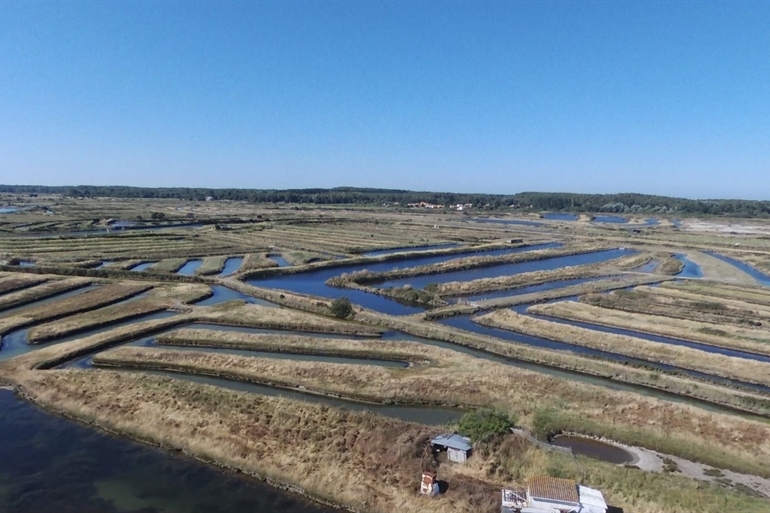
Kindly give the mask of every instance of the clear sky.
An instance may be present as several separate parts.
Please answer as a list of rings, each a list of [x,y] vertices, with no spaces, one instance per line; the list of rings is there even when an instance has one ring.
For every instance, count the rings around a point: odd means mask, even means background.
[[[628,1],[560,2],[292,1],[80,1],[0,1],[0,183],[272,188],[330,187],[343,185],[449,191],[514,193],[525,190],[583,192],[640,192],[700,198],[719,197],[770,199],[770,2]]]

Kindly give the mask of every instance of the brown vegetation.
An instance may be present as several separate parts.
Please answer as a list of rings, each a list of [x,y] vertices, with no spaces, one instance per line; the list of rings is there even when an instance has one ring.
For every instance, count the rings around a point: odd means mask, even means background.
[[[417,513],[429,509],[439,513],[468,512],[491,513],[499,511],[499,489],[502,485],[521,484],[528,475],[554,472],[576,478],[579,470],[563,457],[536,450],[513,435],[480,447],[466,466],[442,464],[438,476],[451,484],[447,494],[433,500],[418,496],[419,476],[427,463],[423,457],[427,441],[440,430],[365,413],[359,413],[302,402],[258,396],[165,378],[107,372],[73,371],[32,374],[22,382],[25,395],[41,405],[122,434],[184,452],[192,456],[302,489],[314,497],[359,511]],[[720,513],[724,511],[767,511],[766,501],[702,486],[677,476],[656,476],[603,463],[586,460],[587,475],[582,478],[586,484],[602,487],[610,503],[641,513]],[[375,481],[360,476],[378,476]]]
[[[576,302],[557,302],[532,306],[527,310],[532,313],[614,327],[686,340],[696,341],[704,344],[762,354],[770,355],[770,332],[762,329],[738,327],[731,325],[705,323],[656,315],[624,312]]]
[[[91,283],[89,280],[76,278],[62,280],[50,281],[29,288],[16,291],[0,296],[0,315],[2,315],[2,310],[4,310],[24,305],[56,295],[87,286]]]
[[[656,362],[706,373],[711,375],[735,379],[751,383],[770,385],[770,364],[763,362],[728,356],[664,343],[654,342],[639,338],[596,331],[519,314],[511,310],[503,309],[472,319],[480,324],[513,331],[524,334],[626,356],[651,362]]]

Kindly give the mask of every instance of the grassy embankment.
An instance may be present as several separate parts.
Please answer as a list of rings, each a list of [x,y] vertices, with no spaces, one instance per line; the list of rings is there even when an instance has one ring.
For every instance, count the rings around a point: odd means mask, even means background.
[[[391,404],[427,404],[464,407],[493,405],[526,416],[548,403],[541,394],[549,387],[558,387],[562,380],[498,363],[459,354],[449,350],[407,342],[375,343],[371,345],[397,345],[380,349],[394,355],[409,352],[437,363],[433,365],[399,369],[360,365],[297,361],[167,349],[128,347],[117,348],[97,355],[94,359],[95,365],[117,367],[166,370],[216,376],[295,389],[361,401]],[[567,393],[551,392],[551,400],[560,402],[567,416],[577,414],[581,406],[595,405],[603,399],[627,406],[637,399],[646,402],[645,406],[673,411],[681,407],[655,399],[641,399],[634,394],[602,390],[589,385],[578,385]],[[613,419],[607,412],[594,412],[587,416],[598,425],[609,424],[615,436],[623,424],[631,431],[647,431],[642,438],[654,444],[653,449],[681,452],[670,441],[654,440],[658,430],[648,429],[622,417]],[[703,436],[690,425],[683,427],[666,421],[667,429],[680,433],[682,440],[688,436]],[[691,458],[705,458],[703,451],[694,451],[691,443],[687,449]],[[721,453],[719,458],[731,459],[730,454]],[[631,440],[627,435],[620,435],[623,441]],[[700,411],[698,418],[707,413]]]
[[[670,344],[654,342],[639,338],[602,332],[519,314],[511,310],[503,309],[472,319],[480,324],[565,343],[612,353],[655,363],[661,363],[725,378],[736,379],[744,382],[770,385],[770,364],[763,362],[728,356]]]
[[[375,284],[394,280],[412,277],[447,273],[501,265],[536,261],[563,256],[570,256],[598,251],[605,248],[593,245],[538,250],[497,256],[471,256],[453,259],[438,263],[392,270],[383,272],[374,272],[363,270],[351,273],[345,273],[327,280],[326,285],[343,288],[352,288],[380,295],[440,306],[446,305],[435,287],[429,286],[422,290],[413,288],[409,285],[401,287],[379,287]]]
[[[292,274],[315,270],[352,265],[370,264],[391,261],[407,260],[415,257],[414,252],[400,252],[370,257],[358,256],[337,260],[316,261],[302,265],[298,265],[290,258],[286,259],[294,265],[287,267],[279,267],[246,271],[242,270],[232,276],[234,279],[243,280],[286,274]],[[486,243],[473,246],[420,251],[419,256],[439,256],[446,255],[469,254],[499,249],[527,246],[527,244],[514,243],[514,244],[496,242],[494,243]],[[288,252],[283,251],[284,257],[291,256]]]
[[[188,259],[186,258],[168,258],[160,261],[154,264],[147,269],[147,271],[157,273],[175,273],[178,271],[187,263]]]
[[[212,275],[221,273],[224,267],[225,263],[230,256],[227,255],[208,257],[204,258],[202,264],[196,269],[194,274],[204,276]]]
[[[272,268],[279,268],[278,263],[269,258],[267,253],[250,253],[245,255],[240,268],[235,272],[242,273],[256,270]]]
[[[92,310],[60,320],[46,323],[30,329],[28,333],[28,342],[34,344],[71,335],[98,328],[110,326],[117,323],[139,318],[154,313],[170,309],[190,309],[185,307],[187,303],[205,298],[211,295],[211,289],[207,285],[195,284],[160,285],[145,297],[131,301]]]
[[[676,257],[674,253],[673,253],[663,251],[655,253],[655,258],[659,263],[656,268],[656,272],[667,275],[676,275],[682,272],[684,268],[684,262]]]
[[[500,339],[432,322],[427,322],[418,317],[410,316],[393,316],[356,307],[356,319],[367,324],[398,330],[411,335],[447,342],[479,350],[523,362],[529,362],[545,366],[637,385],[644,388],[663,390],[671,393],[762,415],[770,414],[770,405],[765,398],[704,382],[698,382],[678,376],[659,373],[627,365],[513,343]],[[319,301],[291,293],[256,287],[233,280],[225,279],[220,283],[246,294],[301,310],[328,315],[328,301]],[[574,291],[569,296],[578,293]],[[546,296],[550,293],[540,293]]]
[[[712,282],[699,280],[699,281],[687,280],[689,281],[673,281],[663,284],[662,288],[678,290],[706,296],[711,296],[724,299],[734,299],[748,303],[752,303],[765,306],[770,306],[770,289],[758,286],[751,287],[743,285],[736,285]]]
[[[418,513],[429,509],[437,513],[466,512],[492,513],[499,511],[499,487],[523,482],[526,475],[555,473],[568,477],[578,477],[578,471],[566,456],[542,452],[513,435],[479,448],[467,465],[440,465],[439,476],[451,485],[446,495],[435,499],[420,497],[417,493],[426,442],[440,430],[365,413],[348,411],[302,402],[258,396],[172,379],[98,371],[68,371],[29,374],[22,383],[24,395],[42,406],[120,434],[181,451],[189,455],[282,484],[290,485],[316,498],[358,511]],[[608,500],[615,505],[639,513],[721,513],[725,511],[770,512],[768,501],[707,486],[682,477],[652,474],[586,459],[584,484],[602,488]]]
[[[48,321],[52,321],[116,303],[135,296],[148,290],[152,287],[144,283],[126,283],[110,284],[43,305],[32,305],[14,314],[0,319],[0,334],[8,333],[9,331]]]
[[[427,319],[437,319],[455,316],[472,314],[484,310],[530,303],[544,302],[549,300],[588,294],[593,294],[642,285],[662,282],[671,278],[666,277],[635,274],[631,274],[602,279],[591,282],[567,286],[546,291],[523,294],[515,294],[511,296],[475,301],[471,304],[461,303],[428,311],[420,315]]]
[[[705,323],[656,315],[632,313],[604,308],[578,302],[570,301],[536,305],[529,308],[527,312],[559,318],[602,325],[697,342],[704,344],[760,354],[770,355],[770,332],[762,329]]]
[[[629,291],[616,291],[609,294],[592,294],[581,297],[581,301],[596,306],[637,313],[658,315],[708,323],[755,327],[770,323],[770,307],[729,299],[725,299],[686,292],[682,290],[660,287],[638,287]]]
[[[37,285],[48,281],[48,278],[40,276],[33,276],[25,274],[15,273],[4,273],[0,278],[0,295],[9,293]]]
[[[620,274],[625,270],[636,268],[649,262],[652,258],[650,254],[643,254],[626,257],[622,257],[601,263],[562,267],[554,270],[528,272],[492,278],[485,278],[468,281],[457,281],[437,284],[434,290],[435,294],[442,297],[449,297],[512,289],[558,281],[592,277],[607,277]]]
[[[0,297],[0,314],[5,310],[21,306],[80,288],[86,287],[91,284],[90,280],[79,278],[66,279],[51,281],[47,281],[32,287],[5,294]]]
[[[154,341],[159,345],[238,349],[267,352],[364,358],[426,364],[426,357],[422,357],[420,352],[408,352],[425,346],[412,344],[402,351],[402,346],[396,343],[381,344],[379,341],[329,338],[306,335],[242,333],[212,329],[180,329],[157,336]]]

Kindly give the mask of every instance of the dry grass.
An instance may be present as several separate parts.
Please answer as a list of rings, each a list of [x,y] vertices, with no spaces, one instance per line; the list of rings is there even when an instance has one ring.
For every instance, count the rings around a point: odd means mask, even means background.
[[[36,276],[32,276],[21,273],[10,273],[0,277],[0,295],[5,294],[29,287],[38,285],[48,280],[48,278]]]
[[[536,450],[513,435],[489,447],[480,447],[467,466],[441,465],[438,475],[450,483],[449,493],[434,500],[417,496],[425,444],[439,430],[373,415],[276,398],[262,397],[171,379],[96,371],[66,371],[30,374],[23,382],[25,395],[42,405],[117,432],[273,480],[299,487],[312,496],[361,511],[405,513],[431,511],[438,513],[491,513],[499,511],[499,488],[506,484],[521,484],[528,475],[544,473],[573,477],[577,470],[569,460]],[[682,477],[653,475],[598,462],[586,462],[589,486],[600,486],[611,503],[639,513],[720,513],[727,511],[768,511],[766,501],[709,488]],[[372,480],[360,479],[361,475],[378,477]]]
[[[225,255],[220,256],[216,256],[204,258],[202,264],[196,269],[195,274],[204,276],[218,274],[223,270],[226,260],[231,257]]]
[[[250,253],[245,256],[243,262],[237,272],[246,272],[254,270],[279,267],[278,263],[269,258],[267,253]]]
[[[713,324],[648,314],[632,313],[604,308],[576,302],[559,302],[532,306],[527,310],[532,313],[626,329],[635,331],[700,342],[704,344],[762,354],[770,355],[770,331],[761,329],[737,327],[732,325]]]
[[[670,252],[659,252],[655,254],[655,258],[660,262],[656,269],[656,272],[668,275],[675,275],[681,273],[684,268],[684,264],[680,259],[676,258],[675,254]]]
[[[418,344],[383,343],[379,341],[342,339],[284,334],[269,334],[243,333],[210,329],[181,329],[155,337],[156,344],[162,345],[239,349],[280,353],[309,354],[377,359],[408,362],[425,362],[427,357],[422,350],[425,346]]]
[[[106,327],[120,322],[139,318],[149,314],[165,310],[167,307],[150,299],[144,299],[106,307],[69,317],[64,319],[43,324],[30,329],[27,336],[28,343],[36,344],[102,327]]]
[[[29,288],[6,294],[0,297],[0,315],[2,315],[1,310],[9,309],[27,304],[59,294],[87,286],[92,282],[90,280],[79,278],[70,278],[61,280],[46,282]]]
[[[601,332],[589,329],[554,322],[519,314],[511,310],[500,310],[472,319],[480,324],[513,331],[524,334],[644,360],[651,362],[662,363],[726,378],[737,379],[746,382],[770,385],[770,364],[762,362],[727,356],[684,347],[650,341],[634,337]]]
[[[344,286],[344,282],[354,282],[358,284],[385,282],[390,280],[443,273],[508,264],[536,261],[563,256],[569,256],[599,251],[609,248],[597,244],[561,247],[560,248],[536,250],[497,256],[469,256],[448,260],[433,264],[403,268],[382,272],[372,272],[365,270],[350,273],[346,273],[328,280],[327,284],[334,286]],[[516,244],[510,247],[518,247]]]
[[[148,272],[169,273],[175,273],[178,271],[187,263],[188,259],[186,258],[166,258],[149,267],[147,270]]]
[[[663,288],[669,288],[689,292],[700,295],[711,296],[726,299],[733,299],[755,304],[766,306],[770,306],[770,289],[759,287],[750,287],[742,285],[732,285],[700,280],[688,280],[686,281],[671,281],[662,285]]]
[[[0,334],[9,330],[42,322],[54,320],[119,302],[145,292],[152,287],[146,284],[133,282],[110,284],[44,305],[33,305],[12,316],[0,320]]]
[[[658,315],[706,323],[756,327],[770,322],[770,307],[709,296],[704,296],[673,289],[660,287],[652,288],[638,287],[632,291],[618,291],[604,295],[593,294],[581,297],[581,301],[597,306],[637,313]]]
[[[722,422],[736,418],[622,392],[616,392],[582,384],[572,384],[567,388],[560,379],[494,362],[478,359],[443,349],[406,342],[401,342],[398,351],[409,351],[436,362],[436,365],[398,369],[357,365],[281,360],[210,353],[127,347],[115,349],[97,356],[94,363],[128,367],[162,369],[207,374],[260,383],[265,383],[372,402],[501,407],[525,417],[548,404],[558,404],[568,415],[590,419],[586,424],[575,423],[565,428],[594,430],[632,444],[645,440],[655,449],[678,454],[684,453],[691,459],[709,459],[723,465],[740,453],[711,455],[690,445],[695,441],[704,450],[710,443],[701,423],[708,418]],[[770,425],[748,422],[743,427],[762,426],[762,433],[770,434]],[[690,440],[687,447],[676,445],[686,439]],[[688,420],[683,422],[677,415],[686,415]],[[719,447],[726,448],[729,444],[722,440]]]
[[[204,316],[210,322],[238,326],[245,326],[269,329],[281,329],[323,333],[371,336],[381,336],[383,329],[351,321],[345,321],[282,308],[274,308],[234,301],[229,303],[225,303],[212,307],[196,307],[195,311],[200,316]]]

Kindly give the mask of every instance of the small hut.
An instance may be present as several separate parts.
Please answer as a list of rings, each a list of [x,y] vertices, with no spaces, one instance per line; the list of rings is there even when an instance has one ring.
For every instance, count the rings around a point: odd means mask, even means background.
[[[448,456],[449,461],[460,463],[464,463],[471,454],[472,447],[470,438],[457,434],[442,434],[431,440],[431,447],[435,452],[446,451]]]

